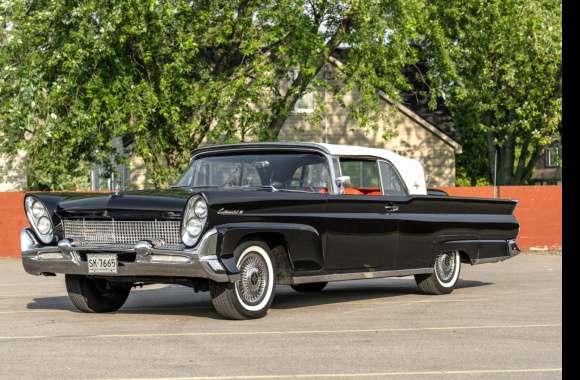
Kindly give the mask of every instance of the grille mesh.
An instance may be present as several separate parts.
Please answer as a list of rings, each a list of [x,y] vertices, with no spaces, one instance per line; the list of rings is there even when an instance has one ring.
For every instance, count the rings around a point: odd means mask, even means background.
[[[83,246],[106,246],[111,245],[132,248],[139,240],[162,241],[165,243],[161,248],[176,248],[181,245],[180,230],[180,221],[160,221],[156,220],[146,221],[125,221],[107,220],[103,221],[85,220],[76,220],[63,219],[64,237],[76,241]]]

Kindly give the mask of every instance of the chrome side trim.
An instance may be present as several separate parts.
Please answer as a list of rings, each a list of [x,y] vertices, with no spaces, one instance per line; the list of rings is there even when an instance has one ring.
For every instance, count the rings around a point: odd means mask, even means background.
[[[415,269],[394,270],[384,271],[372,271],[362,272],[346,273],[330,274],[307,276],[296,276],[292,277],[292,284],[294,285],[317,282],[331,282],[364,279],[382,278],[389,277],[399,277],[420,274],[426,274],[433,273],[433,268],[419,268]]]

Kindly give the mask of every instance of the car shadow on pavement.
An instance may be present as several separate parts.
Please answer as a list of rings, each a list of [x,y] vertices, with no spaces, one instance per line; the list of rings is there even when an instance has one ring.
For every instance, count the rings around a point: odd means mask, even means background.
[[[327,304],[335,304],[347,302],[366,301],[377,301],[391,299],[401,296],[401,301],[409,301],[405,296],[412,295],[423,295],[418,289],[413,279],[389,279],[388,282],[383,279],[376,279],[359,283],[350,282],[347,284],[337,283],[329,284],[322,292],[302,293],[294,291],[288,286],[289,292],[277,292],[276,297],[271,307],[274,309],[288,309]],[[476,287],[491,285],[493,283],[460,279],[456,285],[456,289]]]
[[[403,302],[409,300],[404,296],[420,294],[413,279],[375,279],[355,282],[329,284],[324,291],[312,293],[300,293],[293,290],[288,286],[278,286],[275,298],[271,308],[276,309],[291,309],[321,305],[336,304],[348,302],[391,299],[395,297],[401,297]],[[175,315],[206,317],[214,319],[224,319],[213,310],[208,293],[196,293],[191,289],[179,286],[165,286],[157,289],[141,289],[132,291],[126,304],[118,311],[110,314]],[[51,297],[38,297],[26,305],[28,310],[40,310],[69,311],[73,313],[81,313],[72,305],[67,296],[55,296]],[[493,283],[468,280],[459,280],[456,289],[485,286]]]
[[[164,286],[164,287],[153,289],[141,289],[133,290],[124,306],[119,310],[108,314],[177,315],[207,317],[221,319],[212,307],[211,302],[207,293],[196,293],[190,288],[179,286]],[[67,296],[55,296],[53,297],[38,297],[33,299],[33,301],[27,304],[27,309],[32,310],[53,310],[68,311],[75,313],[84,314],[75,308]]]

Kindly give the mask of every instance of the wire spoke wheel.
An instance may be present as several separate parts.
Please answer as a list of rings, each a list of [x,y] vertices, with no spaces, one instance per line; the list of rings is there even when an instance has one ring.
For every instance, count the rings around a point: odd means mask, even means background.
[[[461,266],[461,257],[459,251],[445,251],[439,253],[435,258],[433,269],[433,273],[415,275],[415,279],[418,286],[421,291],[426,294],[449,294],[455,287],[459,277]]]
[[[274,298],[276,281],[274,262],[270,255],[270,249],[267,244],[261,241],[247,241],[237,246],[233,254],[237,259],[237,267],[241,278],[234,283],[221,283],[210,281],[210,292],[213,305],[221,315],[229,319],[242,319],[259,318],[265,316]]]
[[[266,292],[269,279],[268,267],[262,256],[252,252],[243,257],[243,258],[239,264],[240,274],[240,280],[236,284],[236,290],[243,302],[249,305],[256,305],[262,300]]]
[[[457,265],[456,261],[455,252],[446,252],[438,256],[435,261],[435,270],[440,281],[444,283],[448,283],[453,279]]]

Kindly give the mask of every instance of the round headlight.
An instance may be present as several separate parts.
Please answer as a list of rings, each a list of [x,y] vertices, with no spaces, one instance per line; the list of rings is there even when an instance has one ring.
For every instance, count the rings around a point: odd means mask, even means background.
[[[187,246],[192,246],[196,244],[203,231],[207,220],[208,208],[204,199],[201,196],[197,195],[189,199],[185,208],[184,211],[182,226],[182,241]]]
[[[186,226],[186,230],[189,235],[193,237],[197,237],[201,232],[203,227],[203,224],[201,220],[195,217],[189,219]]]
[[[206,202],[202,199],[201,199],[197,201],[196,202],[194,206],[194,212],[196,216],[202,219],[204,219],[207,215],[207,206]]]
[[[41,242],[48,244],[52,242],[54,238],[52,221],[47,209],[41,201],[29,195],[25,200],[25,211],[30,224]]]
[[[37,227],[40,234],[45,235],[51,232],[51,223],[49,219],[45,216],[41,216],[38,220],[37,223]]]
[[[44,206],[38,201],[33,201],[31,209],[31,212],[34,217],[39,219],[44,213]]]

